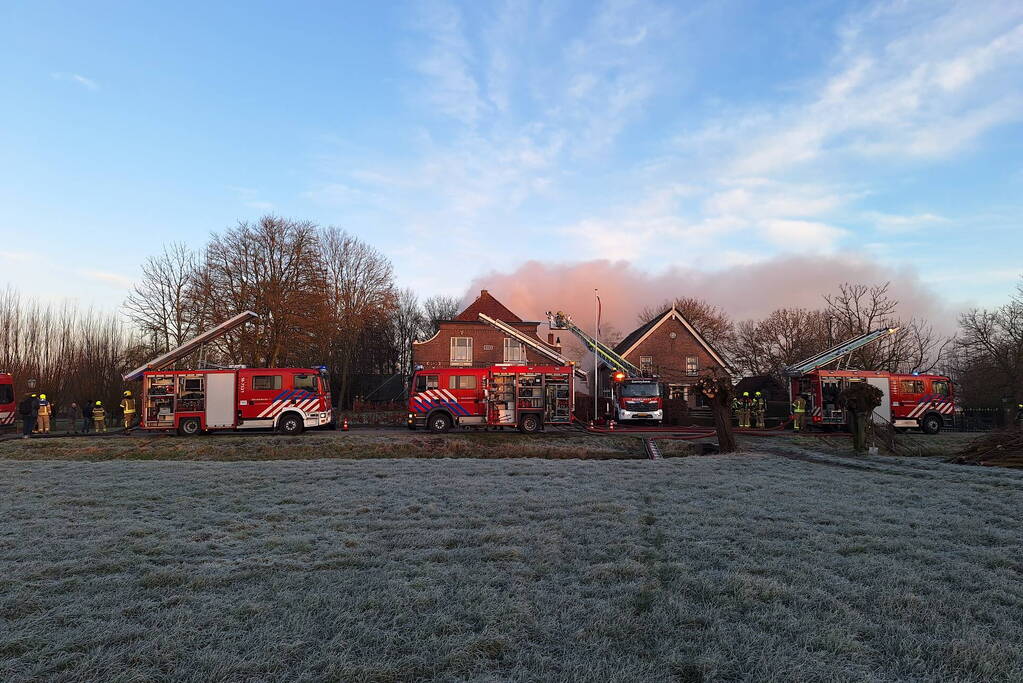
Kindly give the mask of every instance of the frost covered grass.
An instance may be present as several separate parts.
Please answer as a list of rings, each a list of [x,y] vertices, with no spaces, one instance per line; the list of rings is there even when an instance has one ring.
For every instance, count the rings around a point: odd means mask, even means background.
[[[54,459],[95,461],[121,459],[144,460],[289,460],[331,458],[350,459],[403,458],[583,458],[592,459],[645,457],[642,441],[638,437],[588,434],[574,431],[559,432],[555,431],[526,437],[516,432],[469,432],[440,435],[399,430],[355,432],[318,431],[290,437],[267,433],[241,435],[227,434],[186,437],[163,435],[92,437],[72,437],[22,440],[14,439],[0,443],[0,457],[21,460],[49,460]]]
[[[446,680],[1023,680],[1023,563],[1021,559],[1023,478],[1016,473],[959,467],[917,458],[860,459],[817,452],[814,462],[752,453],[658,461],[421,459],[242,462],[0,462],[0,677],[4,680],[306,680],[326,678],[363,681]]]

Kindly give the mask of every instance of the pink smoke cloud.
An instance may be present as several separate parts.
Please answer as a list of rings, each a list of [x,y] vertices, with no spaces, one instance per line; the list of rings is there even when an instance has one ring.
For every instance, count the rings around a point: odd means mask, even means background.
[[[601,260],[573,263],[528,261],[509,273],[494,272],[475,278],[468,288],[464,303],[470,302],[485,288],[523,319],[542,321],[547,310],[564,310],[583,327],[592,327],[594,315],[594,288],[598,288],[602,303],[602,320],[624,334],[639,326],[637,316],[643,309],[680,296],[698,297],[720,307],[736,321],[761,317],[780,307],[820,308],[825,305],[822,295],[835,292],[843,282],[873,285],[891,281],[890,293],[899,303],[899,316],[905,319],[915,317],[928,320],[939,333],[948,334],[955,330],[955,310],[921,281],[913,269],[888,267],[853,257],[823,256],[787,256],[752,264],[738,265],[712,272],[677,266],[661,273],[649,274],[631,262]]]

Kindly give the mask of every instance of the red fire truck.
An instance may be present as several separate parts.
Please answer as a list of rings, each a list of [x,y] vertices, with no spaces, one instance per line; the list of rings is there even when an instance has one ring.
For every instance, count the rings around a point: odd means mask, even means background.
[[[192,435],[206,431],[272,428],[286,434],[297,434],[308,428],[332,424],[333,414],[325,368],[254,368],[236,367],[189,370],[169,370],[163,369],[215,338],[256,317],[255,313],[245,312],[123,376],[126,381],[141,380],[140,405],[140,428],[150,430],[177,430],[179,434]]]
[[[0,373],[0,430],[8,429],[13,427],[17,418],[17,403],[14,392],[13,379],[12,375],[8,373]]]
[[[915,373],[905,374],[876,371],[841,369],[825,370],[824,366],[842,359],[863,346],[898,332],[898,328],[882,328],[864,334],[786,368],[785,372],[790,378],[790,393],[792,400],[801,395],[805,400],[811,424],[823,426],[846,426],[847,412],[837,404],[839,395],[852,382],[865,382],[878,388],[883,394],[881,404],[872,412],[876,420],[890,423],[897,428],[918,428],[929,434],[940,432],[947,418],[951,419],[955,411],[953,384],[947,376]]]
[[[898,428],[918,428],[928,434],[935,434],[942,429],[947,418],[952,419],[955,407],[952,381],[947,376],[924,374],[900,374],[876,371],[838,370],[817,370],[792,380],[792,392],[807,399],[807,411],[812,424],[826,426],[833,425],[846,426],[847,412],[837,405],[837,397],[850,382],[866,381],[883,392],[882,404],[875,409],[874,414]]]
[[[540,366],[500,364],[484,368],[447,368],[418,370],[413,376],[409,393],[407,424],[410,429],[424,427],[434,432],[446,432],[454,426],[491,427],[516,427],[523,433],[537,433],[547,424],[570,424],[574,409],[574,367],[569,365],[559,366]]]

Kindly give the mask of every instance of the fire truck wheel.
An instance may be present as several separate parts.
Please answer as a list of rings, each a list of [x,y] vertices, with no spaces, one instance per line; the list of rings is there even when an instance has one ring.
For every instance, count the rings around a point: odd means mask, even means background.
[[[287,413],[278,421],[278,429],[282,434],[291,435],[299,434],[303,431],[304,425],[301,416],[295,413]]]
[[[523,433],[532,434],[540,431],[542,424],[539,416],[535,414],[526,414],[520,419],[519,430]]]
[[[444,433],[449,431],[452,425],[451,417],[444,413],[437,413],[429,417],[428,421],[430,431],[436,433]]]
[[[178,429],[178,433],[187,436],[193,436],[199,434],[201,430],[201,425],[199,419],[195,418],[191,418],[180,421]]]
[[[921,428],[924,433],[933,435],[938,433],[943,425],[942,418],[938,415],[933,413],[924,417],[921,423]]]

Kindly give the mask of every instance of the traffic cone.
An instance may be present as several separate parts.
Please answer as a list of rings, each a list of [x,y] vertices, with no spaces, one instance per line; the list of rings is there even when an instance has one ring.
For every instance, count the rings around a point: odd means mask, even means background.
[[[347,417],[344,417],[342,423],[342,431],[349,431],[349,423]]]
[[[615,429],[615,421],[613,420],[609,420],[608,424],[609,426],[609,430],[612,431]]]

